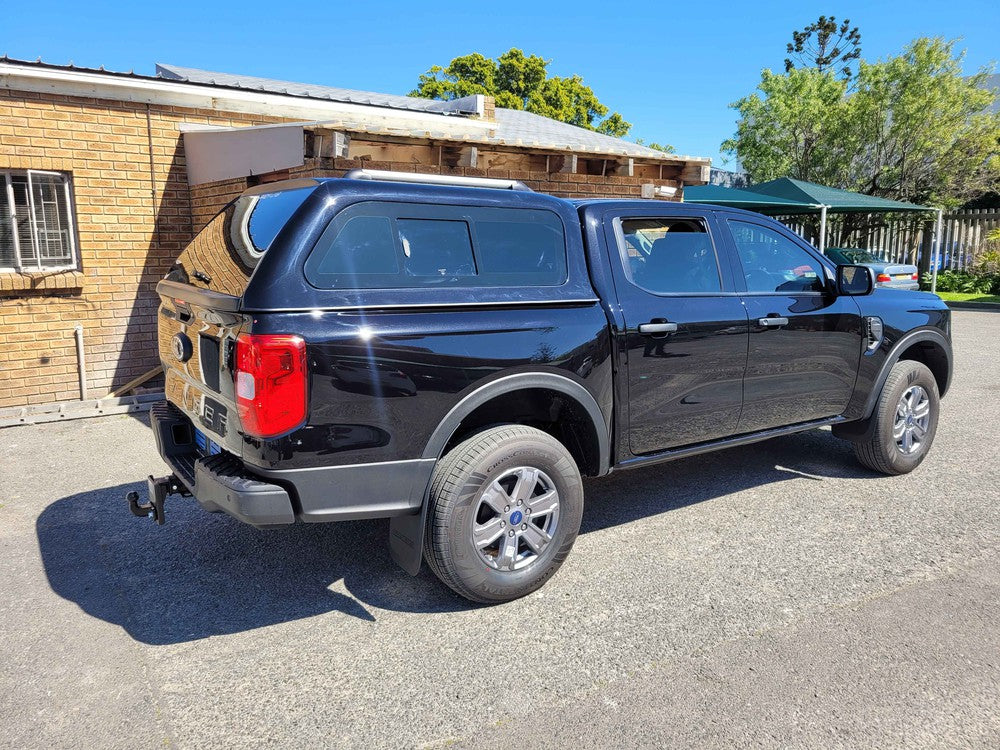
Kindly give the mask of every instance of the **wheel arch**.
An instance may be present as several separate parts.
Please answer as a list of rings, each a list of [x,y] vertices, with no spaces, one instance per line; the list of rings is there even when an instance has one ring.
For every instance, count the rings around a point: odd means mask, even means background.
[[[950,385],[953,357],[951,344],[945,335],[937,329],[919,329],[902,336],[894,345],[886,357],[866,402],[864,412],[865,418],[870,417],[873,411],[890,372],[893,366],[900,360],[911,360],[923,363],[930,369],[937,383],[940,396],[944,396]]]
[[[566,446],[581,465],[581,473],[597,476],[607,473],[610,467],[610,436],[605,417],[593,395],[581,384],[567,377],[553,373],[535,372],[511,374],[486,383],[469,393],[444,416],[425,446],[422,458],[439,459],[469,425],[467,420],[494,403],[516,395],[543,392],[557,394],[563,398],[588,430],[593,444],[593,459],[581,462],[576,447],[571,445]]]
[[[869,393],[862,412],[863,416],[856,420],[834,425],[832,429],[836,436],[853,441],[869,439],[874,426],[873,414],[890,372],[897,362],[904,360],[918,361],[926,365],[933,375],[937,384],[940,396],[944,396],[950,385],[953,358],[951,343],[939,329],[927,328],[912,331],[903,336],[892,346],[881,367]]]
[[[468,417],[498,399],[522,392],[541,391],[554,392],[571,401],[588,420],[596,446],[597,464],[592,474],[603,475],[610,471],[611,441],[608,423],[596,399],[583,385],[565,376],[554,373],[533,372],[509,374],[479,386],[462,398],[443,418],[426,443],[422,457],[439,461]],[[418,514],[393,517],[390,521],[390,552],[393,559],[408,573],[415,576],[420,570],[428,507],[429,479]],[[566,446],[573,453],[574,447]]]

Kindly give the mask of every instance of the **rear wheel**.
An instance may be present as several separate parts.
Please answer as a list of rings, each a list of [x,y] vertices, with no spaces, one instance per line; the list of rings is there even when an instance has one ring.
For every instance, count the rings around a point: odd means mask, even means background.
[[[424,553],[430,567],[443,582],[464,597],[477,602],[498,603],[522,597],[540,588],[558,569],[572,547],[580,527],[583,504],[582,480],[575,462],[565,447],[550,435],[530,427],[511,425],[492,428],[473,436],[450,451],[437,466],[432,482]]]
[[[861,463],[878,472],[891,475],[907,473],[916,468],[926,456],[934,439],[938,420],[940,399],[936,381],[930,370],[922,363],[902,359],[893,366],[886,381],[872,417],[875,421],[874,428],[868,440],[854,442],[855,454]]]

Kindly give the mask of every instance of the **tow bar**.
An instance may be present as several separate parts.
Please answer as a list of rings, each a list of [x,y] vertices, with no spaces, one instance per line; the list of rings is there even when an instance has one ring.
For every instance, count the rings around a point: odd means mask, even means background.
[[[148,493],[150,499],[148,503],[139,503],[139,493],[135,491],[128,492],[126,497],[131,513],[136,516],[150,518],[160,525],[165,524],[164,503],[167,496],[173,494],[190,495],[186,487],[174,474],[163,477],[155,478],[151,475],[147,479]]]

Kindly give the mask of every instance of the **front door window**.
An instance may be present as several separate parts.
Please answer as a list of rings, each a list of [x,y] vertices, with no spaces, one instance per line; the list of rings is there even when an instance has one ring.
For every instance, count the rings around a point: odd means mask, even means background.
[[[797,294],[805,292],[824,292],[825,283],[821,265],[804,250],[789,239],[772,229],[750,222],[731,220],[729,223],[735,245],[742,264],[748,292],[761,293]]]

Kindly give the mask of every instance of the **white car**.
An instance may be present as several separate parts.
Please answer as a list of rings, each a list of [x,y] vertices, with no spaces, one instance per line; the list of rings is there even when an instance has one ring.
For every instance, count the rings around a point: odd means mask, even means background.
[[[911,264],[903,264],[893,263],[882,258],[871,250],[842,248],[827,248],[824,253],[838,264],[858,264],[871,267],[875,273],[876,286],[887,288],[910,290],[919,290],[919,275],[918,268]]]

